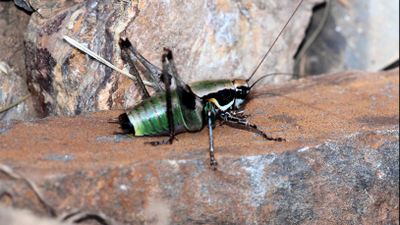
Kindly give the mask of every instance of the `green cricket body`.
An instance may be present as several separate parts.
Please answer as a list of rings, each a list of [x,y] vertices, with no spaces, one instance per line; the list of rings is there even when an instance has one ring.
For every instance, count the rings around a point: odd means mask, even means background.
[[[238,106],[244,101],[245,96],[238,96],[237,92],[242,88],[237,85],[248,87],[246,80],[207,80],[192,83],[189,87],[192,95],[180,97],[176,89],[171,90],[172,111],[175,131],[175,133],[190,132],[200,131],[206,125],[205,120],[204,108],[207,102],[211,102],[219,112],[223,112]],[[120,115],[119,120],[123,130],[137,136],[154,136],[167,135],[169,131],[166,107],[166,93],[160,93],[144,100],[125,113]],[[185,101],[191,102],[193,107],[188,107]]]
[[[126,113],[128,117],[130,122],[134,128],[134,132],[135,136],[146,136],[163,135],[167,135],[169,131],[168,124],[168,120],[166,110],[166,103],[165,99],[166,97],[164,93],[146,99],[137,105],[131,110]],[[185,130],[184,123],[184,119],[182,115],[180,104],[178,102],[178,97],[176,91],[173,91],[171,94],[173,118],[175,130],[177,133]]]

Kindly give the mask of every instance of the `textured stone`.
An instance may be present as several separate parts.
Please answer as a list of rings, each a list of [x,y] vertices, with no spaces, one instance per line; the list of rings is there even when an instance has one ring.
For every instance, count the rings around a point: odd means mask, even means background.
[[[36,121],[15,124],[2,128],[0,138],[0,163],[11,166],[37,184],[46,200],[59,213],[67,212],[77,208],[92,211],[100,211],[124,224],[358,224],[399,224],[399,69],[383,73],[350,72],[295,81],[282,85],[259,87],[246,107],[246,112],[252,115],[249,119],[270,135],[285,137],[288,142],[280,143],[263,141],[258,135],[219,125],[214,131],[217,159],[219,163],[217,172],[209,169],[207,129],[196,133],[185,133],[177,136],[178,140],[172,145],[153,147],[143,143],[158,138],[135,138],[112,134],[119,130],[118,125],[106,123],[122,111],[109,111],[72,117],[52,117]],[[24,183],[0,179],[0,189],[14,194],[14,206],[29,208],[39,214],[45,213]]]
[[[322,74],[338,72],[348,70],[378,71],[399,60],[399,1],[382,1],[368,0],[336,1],[330,0],[331,6],[328,19],[320,33],[303,57],[299,64],[299,74]],[[313,16],[313,19],[307,33],[306,40],[312,35],[321,22],[326,8],[317,11]]]
[[[0,71],[0,111],[5,106],[17,101],[29,93],[26,81],[25,54],[23,40],[24,42],[24,32],[27,26],[29,19],[29,15],[22,11],[16,8],[12,1],[1,1],[0,4]],[[7,121],[13,119],[28,119],[36,116],[36,113],[32,103],[32,99],[27,99],[25,102],[6,112],[0,113],[0,121]]]
[[[7,106],[16,102],[23,98],[28,94],[29,94],[25,80],[21,77],[17,75],[7,63],[0,61],[0,110]],[[14,119],[22,120],[27,119],[34,118],[36,115],[31,98],[29,98],[12,108],[6,111],[0,113],[0,121],[8,121]]]
[[[0,1],[0,61],[5,63],[14,71],[16,75],[22,77],[25,81],[26,77],[25,59],[24,42],[24,31],[25,31],[29,21],[29,16],[24,12],[20,10],[10,1]]]
[[[35,7],[40,14],[34,13],[30,22],[26,40],[28,57],[32,59],[27,66],[31,72],[29,81],[30,89],[39,103],[37,109],[43,115],[75,115],[83,112],[130,107],[140,99],[138,90],[132,82],[68,45],[62,40],[63,35],[68,35],[84,43],[90,48],[119,67],[123,67],[118,44],[120,37],[128,37],[143,55],[156,65],[160,65],[160,57],[163,47],[173,48],[178,69],[183,79],[188,82],[196,80],[238,77],[248,77],[281,29],[297,5],[292,1],[238,1],[228,0],[208,1],[207,0],[184,2],[176,0],[170,1],[107,1],[91,0],[89,1],[57,1],[57,5],[51,1],[36,1]],[[294,19],[274,48],[270,56],[259,72],[258,76],[269,71],[289,72],[292,68],[292,58],[301,40],[310,16],[312,6],[317,0],[304,2]]]
[[[59,221],[53,220],[46,218],[42,218],[35,215],[31,212],[27,210],[19,210],[12,208],[6,207],[2,207],[0,204],[0,224],[11,225],[32,225],[36,224],[45,225],[71,225],[71,223],[60,223]]]

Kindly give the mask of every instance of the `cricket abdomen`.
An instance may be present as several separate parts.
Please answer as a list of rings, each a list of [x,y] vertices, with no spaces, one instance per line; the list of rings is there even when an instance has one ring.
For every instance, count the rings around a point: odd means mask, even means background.
[[[120,119],[121,128],[125,131],[129,131],[136,136],[146,136],[165,135],[169,133],[167,113],[166,112],[166,105],[165,94],[160,95],[156,95],[150,98],[143,101],[137,105],[132,109],[124,114],[120,115],[119,121]],[[184,125],[181,109],[178,103],[176,91],[171,92],[172,107],[172,111],[175,130],[176,134],[185,130]]]

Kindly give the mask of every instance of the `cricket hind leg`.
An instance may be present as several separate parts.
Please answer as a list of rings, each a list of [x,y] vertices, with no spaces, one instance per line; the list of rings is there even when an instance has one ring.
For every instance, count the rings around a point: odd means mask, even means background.
[[[140,76],[138,71],[133,62],[132,57],[129,51],[129,46],[132,47],[129,41],[124,41],[121,39],[119,43],[121,50],[121,57],[124,63],[129,65],[129,73],[133,74],[135,77],[137,81],[137,83],[140,88],[142,92],[142,98],[143,100],[148,98],[151,96],[146,88],[144,83]]]
[[[150,77],[155,85],[154,87],[157,92],[159,92],[163,91],[163,87],[160,85],[160,81],[162,73],[161,69],[151,63],[138,52],[132,45],[128,39],[122,40],[124,39],[120,39],[120,45],[124,46],[125,49],[133,55],[135,59],[139,61],[144,67],[147,71],[149,73]]]
[[[260,135],[265,139],[269,141],[284,142],[286,141],[286,139],[279,137],[275,138],[268,135],[264,132],[258,129],[256,125],[254,124],[249,123],[247,119],[245,118],[237,117],[232,115],[228,112],[221,114],[220,117],[224,122],[226,124],[234,128],[239,129],[240,129],[255,133]]]
[[[161,78],[165,86],[166,105],[166,109],[168,124],[169,133],[169,137],[170,138],[159,141],[155,141],[149,142],[147,143],[150,144],[154,146],[165,144],[172,144],[174,139],[175,139],[175,130],[173,112],[172,105],[171,88],[171,84],[172,78],[176,78],[176,69],[174,72],[174,70],[171,66],[170,62],[172,61],[172,54],[170,50],[164,52],[162,56],[162,62],[163,68]],[[170,70],[173,75],[169,74]]]
[[[131,43],[127,40],[123,41],[125,40],[120,39],[119,46],[120,44],[121,53],[121,57],[124,63],[128,65],[129,67],[129,73],[133,74],[136,78],[137,84],[140,88],[142,92],[142,99],[144,100],[150,98],[150,95],[135,65],[134,64],[134,56],[129,52],[129,48],[132,48]],[[133,125],[130,121],[128,116],[126,113],[122,113],[124,114],[119,115],[118,119],[113,120],[108,122],[111,123],[116,123],[120,124],[120,129],[121,127],[122,132],[114,132],[114,134],[118,135],[135,135],[135,129]]]

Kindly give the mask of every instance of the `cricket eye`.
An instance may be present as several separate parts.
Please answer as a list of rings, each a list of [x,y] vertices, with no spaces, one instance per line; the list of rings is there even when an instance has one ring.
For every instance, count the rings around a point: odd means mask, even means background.
[[[236,93],[236,98],[245,99],[248,94],[250,89],[248,88],[250,87],[242,86],[240,87],[238,87]]]

